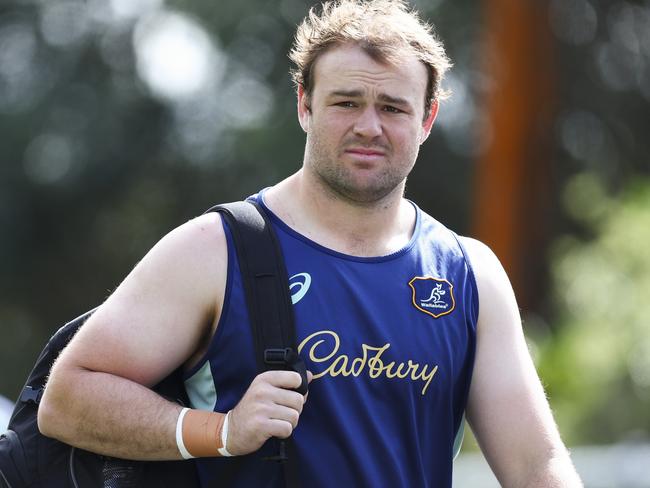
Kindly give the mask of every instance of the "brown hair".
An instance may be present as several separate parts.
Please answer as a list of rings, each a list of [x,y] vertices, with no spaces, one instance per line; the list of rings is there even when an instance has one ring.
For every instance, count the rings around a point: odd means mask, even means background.
[[[417,12],[409,8],[405,0],[335,0],[322,3],[320,14],[313,7],[298,28],[289,56],[295,67],[290,73],[296,86],[302,86],[307,96],[311,94],[313,83],[312,77],[314,64],[320,55],[331,47],[345,43],[356,43],[377,61],[394,64],[398,64],[405,54],[411,53],[426,65],[429,74],[425,102],[425,118],[429,113],[433,101],[446,97],[447,93],[442,91],[440,83],[451,64],[442,44],[435,34],[431,25],[421,20]]]

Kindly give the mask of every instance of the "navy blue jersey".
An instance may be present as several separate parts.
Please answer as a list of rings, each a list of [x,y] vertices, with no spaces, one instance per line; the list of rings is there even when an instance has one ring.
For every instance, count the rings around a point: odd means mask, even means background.
[[[295,314],[299,353],[314,376],[307,401],[294,435],[303,484],[311,487],[378,486],[403,487],[451,487],[454,440],[462,425],[474,360],[478,297],[472,270],[456,235],[416,207],[417,220],[413,236],[405,248],[383,257],[356,257],[329,250],[291,229],[276,216],[271,217],[285,256]],[[217,331],[204,359],[187,376],[186,384],[193,407],[223,412],[233,409],[257,373],[253,344],[241,279],[230,232],[226,227],[229,257],[225,300]],[[233,486],[282,486],[282,472],[276,463],[261,462],[242,472]],[[219,466],[230,459],[216,458],[197,460],[204,485],[219,479]]]

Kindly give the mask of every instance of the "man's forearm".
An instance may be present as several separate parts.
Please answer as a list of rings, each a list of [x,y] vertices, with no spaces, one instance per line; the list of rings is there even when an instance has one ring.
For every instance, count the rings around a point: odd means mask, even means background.
[[[151,390],[130,380],[104,373],[77,370],[66,372],[65,377],[55,376],[47,387],[39,408],[39,427],[44,434],[80,448],[101,454],[128,459],[147,460],[180,459],[180,455],[175,440],[175,426],[181,407],[161,397]]]

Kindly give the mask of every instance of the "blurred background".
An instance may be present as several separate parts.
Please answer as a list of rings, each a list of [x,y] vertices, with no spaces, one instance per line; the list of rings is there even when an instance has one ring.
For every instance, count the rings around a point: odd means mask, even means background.
[[[455,231],[487,241],[503,262],[515,287],[529,344],[565,439],[590,487],[650,487],[650,474],[640,472],[650,458],[650,4],[649,0],[420,0],[411,2],[435,26],[455,65],[444,82],[452,97],[442,103],[439,118],[408,183],[407,196]],[[287,54],[296,25],[314,2],[303,0],[39,0],[3,0],[0,11],[0,393],[13,402],[46,339],[62,324],[103,301],[148,249],[165,233],[215,203],[241,199],[299,169],[305,139],[297,122]],[[470,434],[456,466],[457,486],[495,486]]]

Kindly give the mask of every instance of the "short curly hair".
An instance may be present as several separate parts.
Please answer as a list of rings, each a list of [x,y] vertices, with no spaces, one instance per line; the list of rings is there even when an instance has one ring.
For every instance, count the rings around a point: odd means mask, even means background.
[[[405,0],[336,0],[323,3],[319,13],[316,8],[311,8],[308,14],[298,27],[289,57],[295,66],[290,72],[296,87],[302,86],[307,96],[311,95],[313,84],[313,68],[319,56],[333,46],[354,42],[367,52],[375,61],[396,64],[408,53],[414,54],[427,67],[428,81],[425,99],[425,116],[429,115],[433,101],[447,97],[448,93],[442,90],[441,83],[446,71],[452,66],[446,54],[443,44],[435,34],[431,25],[421,20],[419,14],[408,6]]]

